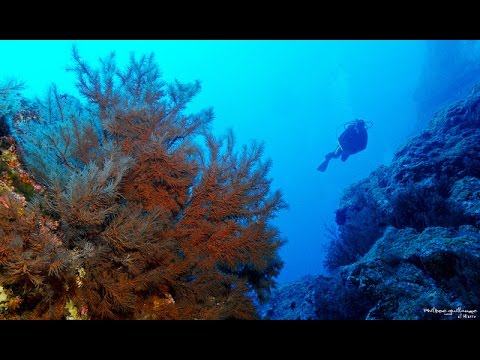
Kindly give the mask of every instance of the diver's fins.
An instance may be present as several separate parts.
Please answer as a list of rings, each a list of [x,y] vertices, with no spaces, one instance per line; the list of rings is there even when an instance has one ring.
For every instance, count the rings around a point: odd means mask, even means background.
[[[325,172],[328,166],[330,159],[331,158],[329,158],[325,159],[318,167],[317,170],[321,172]]]

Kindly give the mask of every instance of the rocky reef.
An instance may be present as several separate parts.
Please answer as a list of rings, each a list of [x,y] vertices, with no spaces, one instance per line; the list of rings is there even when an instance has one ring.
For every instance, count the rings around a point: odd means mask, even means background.
[[[437,112],[428,127],[398,150],[390,166],[382,166],[365,179],[347,188],[336,212],[336,220],[339,230],[337,238],[333,239],[327,257],[326,266],[331,272],[330,276],[319,276],[280,287],[274,292],[270,301],[261,313],[265,319],[479,319],[480,297],[480,87],[473,88],[469,96]]]

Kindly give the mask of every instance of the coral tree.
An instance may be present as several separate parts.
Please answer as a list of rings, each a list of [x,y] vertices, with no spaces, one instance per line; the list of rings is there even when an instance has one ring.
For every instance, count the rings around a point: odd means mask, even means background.
[[[78,89],[86,102],[82,102],[52,86],[43,101],[23,103],[1,109],[17,143],[21,160],[36,179],[28,201],[21,202],[12,191],[3,191],[0,206],[0,288],[3,298],[0,316],[4,318],[60,319],[65,318],[116,319],[252,319],[257,316],[254,304],[268,293],[282,265],[277,252],[283,241],[270,221],[278,211],[286,206],[279,191],[272,191],[268,174],[271,162],[263,159],[263,144],[253,143],[237,152],[233,133],[229,132],[224,138],[215,138],[208,129],[214,113],[210,108],[191,115],[186,112],[186,106],[200,90],[200,83],[163,82],[153,55],[136,58],[133,54],[126,69],[117,68],[113,54],[102,60],[99,69],[93,68],[83,60],[74,47],[72,71],[76,76]]]

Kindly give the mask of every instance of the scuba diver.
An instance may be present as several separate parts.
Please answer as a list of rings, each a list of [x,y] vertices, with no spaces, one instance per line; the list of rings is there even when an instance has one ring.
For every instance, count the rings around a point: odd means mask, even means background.
[[[350,155],[357,153],[365,149],[367,145],[368,139],[367,129],[374,125],[372,124],[367,125],[364,120],[357,119],[343,125],[345,129],[342,134],[338,138],[338,145],[335,151],[330,152],[326,154],[325,159],[317,169],[318,171],[325,172],[332,157],[336,159],[340,157],[343,162],[347,160]]]

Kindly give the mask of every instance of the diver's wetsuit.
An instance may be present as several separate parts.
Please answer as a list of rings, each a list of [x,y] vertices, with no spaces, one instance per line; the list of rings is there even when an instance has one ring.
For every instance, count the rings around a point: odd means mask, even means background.
[[[365,149],[367,145],[368,141],[368,136],[367,129],[363,120],[356,120],[354,123],[350,124],[344,132],[339,136],[338,140],[339,144],[336,150],[327,154],[324,161],[317,169],[322,172],[326,171],[329,162],[331,158],[337,158],[341,156],[341,161],[346,161],[350,155],[357,153]]]
[[[342,149],[342,161],[344,161],[351,155],[359,152],[365,149],[367,145],[368,139],[368,135],[364,121],[358,121],[348,126],[348,128],[342,133],[338,139],[340,145]]]

